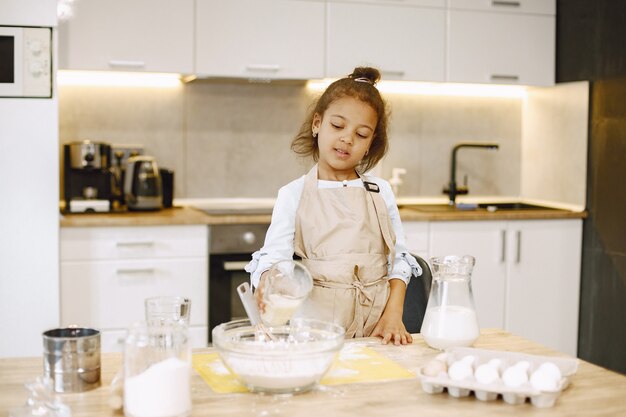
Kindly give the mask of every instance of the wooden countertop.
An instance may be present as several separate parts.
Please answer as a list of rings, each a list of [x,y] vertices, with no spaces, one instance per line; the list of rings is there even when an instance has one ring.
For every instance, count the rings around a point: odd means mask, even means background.
[[[463,210],[446,209],[440,205],[415,205],[410,208],[400,208],[400,214],[402,221],[450,221],[489,220],[520,220],[561,219],[584,219],[587,215],[586,211],[579,212],[568,210],[547,209],[505,210],[499,210],[492,212],[485,209]]]
[[[175,207],[156,211],[110,213],[92,213],[70,214],[62,214],[60,220],[60,227],[100,227],[133,226],[176,225],[185,225],[204,224],[208,225],[223,224],[269,224],[271,219],[271,215],[209,215],[199,210],[189,207]]]
[[[228,224],[269,224],[272,216],[268,214],[228,214],[210,215],[191,207],[177,207],[158,211],[109,213],[61,214],[60,221],[60,227],[104,227],[127,226],[180,225],[203,224],[209,225]],[[586,218],[586,212],[578,212],[566,210],[503,210],[492,212],[483,209],[479,210],[445,210],[429,205],[422,205],[409,208],[400,208],[400,215],[403,221],[442,221],[491,220],[551,219]]]
[[[192,416],[312,416],[355,417],[388,415],[399,416],[509,416],[513,412],[517,416],[614,416],[626,416],[626,377],[581,360],[578,372],[572,377],[571,384],[560,396],[553,408],[536,408],[528,402],[520,405],[509,405],[500,399],[489,402],[478,401],[474,396],[458,399],[442,394],[426,394],[417,379],[409,379],[383,382],[354,384],[326,387],[295,396],[269,396],[248,393],[240,394],[214,394],[195,371],[192,377]],[[23,405],[28,395],[22,384],[42,374],[42,357],[34,358],[0,359],[0,415],[6,415],[11,408]],[[107,404],[109,383],[121,365],[121,354],[102,354],[102,387],[83,393],[59,395],[61,399],[72,408],[72,417],[92,417],[121,415],[110,410]],[[427,347],[420,335],[415,335],[414,344],[406,346],[384,346],[376,339],[359,339],[360,344],[367,341],[373,348],[411,370],[415,370],[440,353]],[[522,338],[497,329],[483,329],[475,347],[486,349],[516,351],[540,355],[560,356],[564,355]],[[210,347],[196,352],[211,352]]]

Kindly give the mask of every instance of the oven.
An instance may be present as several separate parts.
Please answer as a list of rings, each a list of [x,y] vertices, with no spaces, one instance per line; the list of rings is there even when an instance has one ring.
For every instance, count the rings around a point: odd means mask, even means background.
[[[260,249],[263,245],[269,224],[229,224],[227,225],[211,225],[210,230],[209,257],[209,306],[208,310],[209,334],[209,342],[211,342],[211,330],[216,326],[222,323],[247,316],[236,290],[237,286],[244,282],[249,281],[250,275],[243,268],[250,262],[252,253]]]

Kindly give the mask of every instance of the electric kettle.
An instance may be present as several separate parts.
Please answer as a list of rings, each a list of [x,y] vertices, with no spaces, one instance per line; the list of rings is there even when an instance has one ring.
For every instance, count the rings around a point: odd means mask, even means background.
[[[124,191],[126,204],[129,210],[158,210],[162,208],[162,183],[158,167],[153,157],[149,156],[134,156],[128,158],[126,166],[124,186]]]

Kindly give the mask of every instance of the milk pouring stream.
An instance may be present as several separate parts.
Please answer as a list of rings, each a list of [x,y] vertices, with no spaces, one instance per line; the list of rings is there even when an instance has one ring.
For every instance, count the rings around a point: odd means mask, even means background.
[[[433,279],[424,320],[421,328],[421,332],[427,344],[436,349],[445,349],[449,347],[471,346],[480,334],[474,306],[471,285],[471,274],[476,260],[470,255],[461,256],[434,257],[430,259]]]

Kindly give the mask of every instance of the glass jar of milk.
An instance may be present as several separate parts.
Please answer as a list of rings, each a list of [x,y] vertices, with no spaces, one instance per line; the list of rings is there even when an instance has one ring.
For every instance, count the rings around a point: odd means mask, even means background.
[[[190,379],[191,375],[191,353],[187,326],[179,321],[165,321],[138,322],[131,327],[125,342],[124,361],[124,415],[128,417],[185,417],[191,413]]]
[[[420,332],[428,345],[436,349],[445,349],[449,347],[466,346],[471,346],[479,336],[479,328],[475,311],[471,286],[471,276],[475,262],[475,258],[469,255],[461,256],[452,255],[443,257],[434,257],[430,259],[433,279],[425,315]]]

